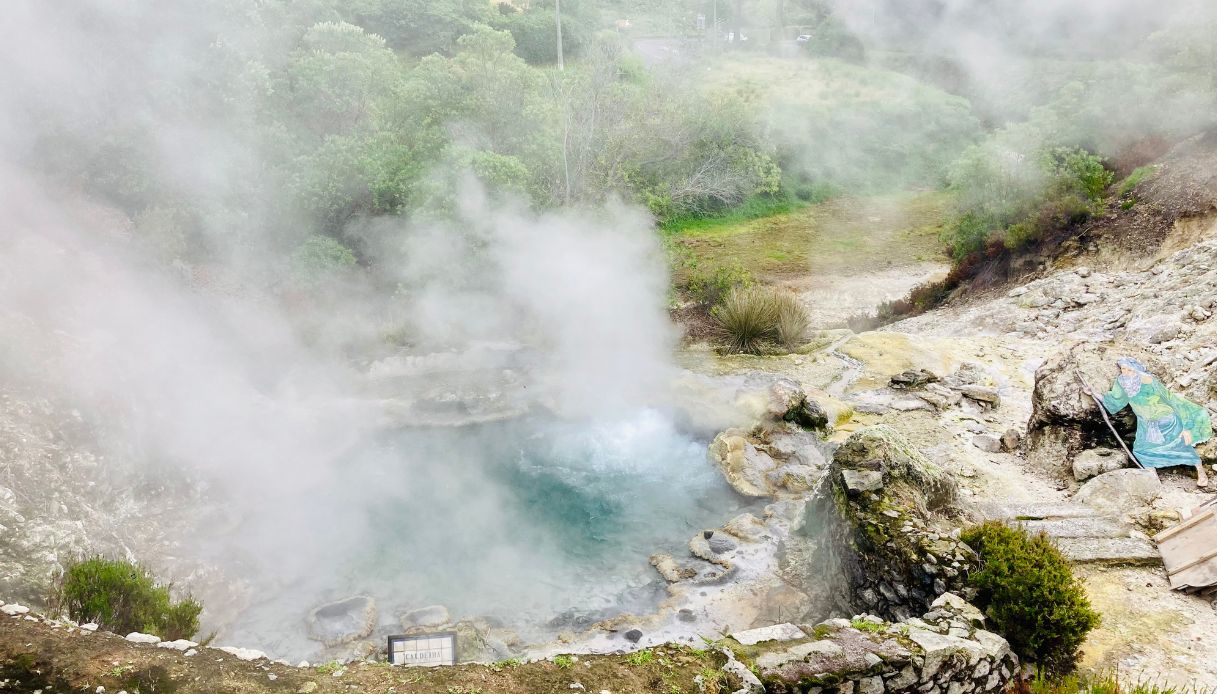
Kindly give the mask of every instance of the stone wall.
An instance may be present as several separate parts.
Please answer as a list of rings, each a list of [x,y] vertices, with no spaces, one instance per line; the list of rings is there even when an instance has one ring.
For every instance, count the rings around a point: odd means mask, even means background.
[[[965,593],[965,576],[978,559],[972,549],[958,539],[959,532],[935,513],[947,509],[955,494],[955,480],[927,459],[897,432],[886,426],[874,426],[855,433],[835,453],[818,502],[812,506],[812,513],[822,516],[830,539],[820,551],[833,554],[851,580],[851,611],[872,613],[896,621],[922,614],[939,595],[949,591]]]
[[[869,615],[851,620],[833,619],[811,627],[780,625],[733,634],[735,648],[744,660],[750,661],[759,677],[752,682],[744,675],[744,692],[835,694],[878,694],[904,692],[959,694],[1003,692],[1018,669],[1018,660],[1002,637],[982,629],[984,619],[979,610],[952,593],[941,595],[924,616],[893,624]]]

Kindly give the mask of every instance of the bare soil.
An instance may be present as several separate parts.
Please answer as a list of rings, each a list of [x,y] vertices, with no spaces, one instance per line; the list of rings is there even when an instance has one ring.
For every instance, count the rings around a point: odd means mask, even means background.
[[[106,692],[200,694],[387,692],[395,694],[431,693],[462,694],[534,694],[556,692],[660,692],[678,694],[699,692],[694,677],[705,675],[707,693],[720,692],[720,668],[726,659],[716,652],[669,646],[649,650],[651,657],[634,655],[576,656],[564,668],[550,661],[428,668],[393,667],[383,663],[358,662],[346,665],[299,668],[264,660],[247,662],[218,650],[204,648],[192,656],[151,645],[134,644],[118,636],[102,632],[90,634],[21,617],[0,616],[0,690],[22,694],[62,692]]]

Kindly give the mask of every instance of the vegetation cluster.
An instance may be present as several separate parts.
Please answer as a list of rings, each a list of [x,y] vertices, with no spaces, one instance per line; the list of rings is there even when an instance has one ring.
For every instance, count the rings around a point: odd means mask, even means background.
[[[94,557],[70,564],[48,602],[55,608],[81,623],[91,622],[106,630],[121,634],[136,632],[154,634],[164,640],[187,639],[198,631],[202,604],[190,597],[175,601],[171,595],[171,586],[159,584],[147,568],[131,562]]]

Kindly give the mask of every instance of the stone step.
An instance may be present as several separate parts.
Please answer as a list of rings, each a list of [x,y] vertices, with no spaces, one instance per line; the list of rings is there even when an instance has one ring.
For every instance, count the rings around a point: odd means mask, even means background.
[[[1098,513],[1093,509],[1084,505],[1067,503],[991,503],[982,505],[981,509],[987,519],[994,520],[1038,520],[1098,517]]]
[[[1079,517],[1075,518],[1057,518],[1046,520],[1010,520],[1032,533],[1043,532],[1054,539],[1063,538],[1129,538],[1130,527],[1113,518],[1095,517]]]
[[[1091,537],[1079,538],[1062,537],[1053,540],[1067,559],[1077,563],[1120,565],[1161,565],[1160,553],[1150,541],[1140,538],[1127,537],[1123,538],[1095,538]]]

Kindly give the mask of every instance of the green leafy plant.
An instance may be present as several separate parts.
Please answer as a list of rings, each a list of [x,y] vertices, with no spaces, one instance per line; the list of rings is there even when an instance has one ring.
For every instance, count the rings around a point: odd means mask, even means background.
[[[336,661],[331,661],[317,666],[316,669],[319,674],[332,674],[343,668],[342,664]]]
[[[977,603],[1021,658],[1038,663],[1046,673],[1063,674],[1075,669],[1079,648],[1088,632],[1099,624],[1100,617],[1092,608],[1082,586],[1073,575],[1068,563],[1051,541],[1044,534],[1032,535],[1020,528],[1012,528],[1000,522],[988,522],[965,531],[962,540],[978,552],[982,567],[969,576],[969,584],[978,590]]]
[[[646,665],[651,663],[656,659],[654,654],[650,649],[645,649],[630,654],[626,656],[626,661],[630,664],[636,666]]]
[[[70,564],[49,601],[77,621],[93,621],[103,628],[118,633],[138,631],[154,634],[166,640],[189,638],[198,631],[198,618],[203,606],[191,596],[177,602],[172,601],[170,586],[156,583],[151,573],[143,566],[130,562],[97,557]]]
[[[552,660],[557,667],[561,669],[570,669],[574,664],[574,658],[569,655],[555,655]]]

